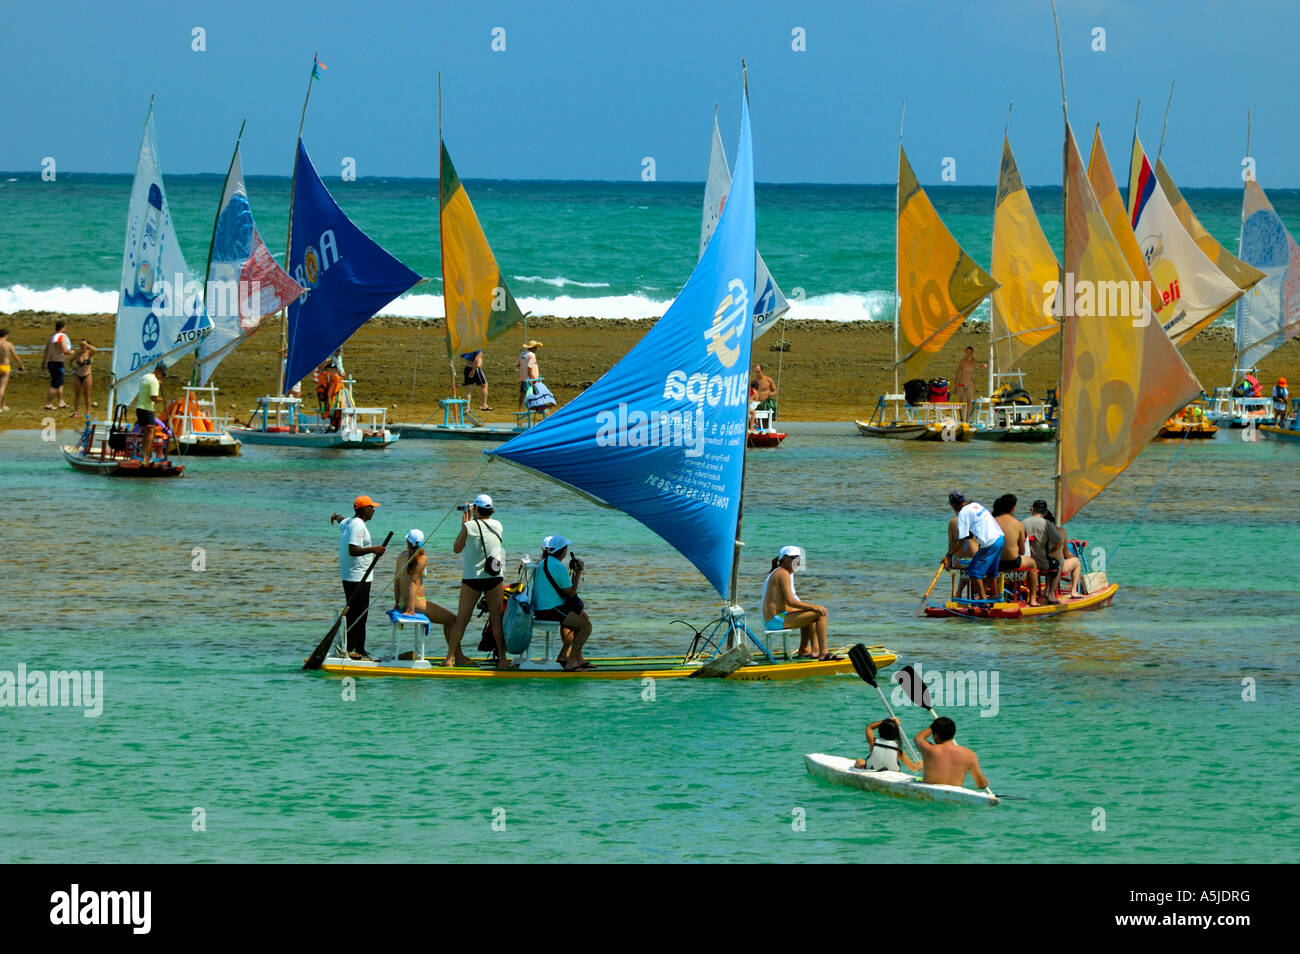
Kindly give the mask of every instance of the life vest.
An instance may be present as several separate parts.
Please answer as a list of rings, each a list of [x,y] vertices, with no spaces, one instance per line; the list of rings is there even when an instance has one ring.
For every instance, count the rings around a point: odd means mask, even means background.
[[[325,408],[332,410],[335,404],[343,382],[341,377],[331,369],[321,370],[317,378],[317,386],[316,390],[318,402]]]
[[[900,747],[898,741],[877,738],[866,760],[866,769],[876,771],[899,771],[899,757]]]
[[[180,429],[182,420],[188,415],[190,421],[191,433],[212,433],[215,429],[212,419],[208,415],[200,406],[196,397],[190,392],[186,392],[186,397],[173,400],[166,406],[162,419],[172,431]]]
[[[949,401],[949,383],[947,379],[943,378],[936,378],[929,380],[928,385],[929,390],[928,395],[929,401],[935,403],[941,403]]]

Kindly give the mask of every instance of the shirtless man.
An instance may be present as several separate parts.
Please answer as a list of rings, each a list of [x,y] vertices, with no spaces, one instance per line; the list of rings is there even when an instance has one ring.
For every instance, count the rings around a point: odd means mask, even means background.
[[[26,371],[25,367],[14,346],[8,337],[8,330],[0,327],[0,413],[10,409],[3,403],[8,382],[14,363],[20,371]]]
[[[754,423],[754,412],[758,410],[775,410],[777,390],[775,381],[765,373],[761,364],[755,364],[750,380],[750,400],[748,424],[748,429],[753,431]]]
[[[959,361],[955,378],[955,401],[966,404],[966,416],[968,420],[974,397],[974,373],[977,368],[982,369],[986,368],[988,364],[977,364],[972,347],[966,347],[963,358]]]
[[[394,578],[394,607],[400,612],[408,614],[423,614],[433,623],[441,624],[449,647],[451,631],[457,617],[449,610],[426,600],[424,578],[427,567],[427,556],[423,546],[425,538],[423,532],[413,528],[406,536],[407,548],[398,558]],[[458,664],[467,664],[471,661],[461,653],[462,658],[457,660]]]
[[[949,717],[939,717],[927,728],[915,735],[914,742],[922,757],[924,768],[923,783],[963,786],[968,772],[971,776],[980,790],[989,788],[989,782],[982,772],[975,752],[954,742],[955,724]]]
[[[1013,514],[1018,501],[1016,495],[1007,493],[998,498],[993,505],[992,515],[1004,533],[1004,545],[998,568],[999,573],[1023,571],[1027,573],[1029,592],[1029,607],[1038,607],[1038,567],[1029,551],[1028,536],[1025,526]]]
[[[798,597],[793,585],[793,573],[803,569],[805,559],[803,549],[794,545],[782,548],[764,585],[762,610],[766,631],[801,630],[800,646],[795,658],[808,660],[837,661],[844,657],[827,652],[828,610],[823,606],[802,601]]]

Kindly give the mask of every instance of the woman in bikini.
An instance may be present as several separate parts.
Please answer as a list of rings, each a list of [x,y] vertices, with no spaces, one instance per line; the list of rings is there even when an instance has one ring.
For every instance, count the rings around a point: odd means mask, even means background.
[[[8,329],[0,328],[0,412],[7,412],[10,408],[3,402],[13,364],[16,363],[20,371],[26,370],[12,343],[8,337]]]
[[[804,551],[799,546],[785,546],[773,561],[772,569],[765,581],[762,600],[762,610],[766,631],[801,630],[800,646],[795,658],[808,660],[837,661],[844,657],[827,652],[828,610],[823,606],[802,601],[798,597],[793,584],[793,573],[804,568],[805,561]]]
[[[424,579],[427,568],[427,555],[423,546],[425,538],[422,531],[413,528],[406,536],[407,546],[405,552],[398,557],[394,579],[394,606],[399,612],[407,614],[423,614],[433,623],[441,624],[447,644],[450,648],[452,628],[456,620],[455,614],[437,604],[426,600]],[[462,664],[471,662],[466,658],[461,657]]]
[[[504,580],[503,573],[505,558],[502,539],[503,529],[501,523],[493,517],[494,507],[490,496],[481,492],[473,502],[462,505],[463,515],[462,526],[453,546],[454,553],[463,555],[463,567],[457,616],[449,639],[448,653],[443,663],[447,667],[467,664],[470,660],[461,652],[460,645],[470,618],[481,598],[486,600],[491,630],[496,646],[498,658],[497,668],[505,670],[517,668],[509,659],[506,652],[502,624],[504,608]]]
[[[74,402],[71,417],[78,417],[78,408],[84,399],[85,414],[88,419],[91,415],[92,365],[94,357],[98,349],[86,339],[81,339],[73,361],[75,373],[74,378]]]

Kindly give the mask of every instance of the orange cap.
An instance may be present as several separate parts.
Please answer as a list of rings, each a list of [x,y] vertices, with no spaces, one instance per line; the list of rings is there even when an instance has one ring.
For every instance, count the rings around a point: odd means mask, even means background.
[[[1279,377],[1278,382],[1281,386],[1286,387],[1288,383],[1284,377]]]
[[[362,495],[355,498],[354,503],[354,509],[359,509],[365,507],[373,507],[378,508],[380,504],[367,495]]]

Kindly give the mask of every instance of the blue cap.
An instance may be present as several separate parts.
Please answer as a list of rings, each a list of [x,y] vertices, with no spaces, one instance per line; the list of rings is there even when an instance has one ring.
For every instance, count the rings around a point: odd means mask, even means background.
[[[948,500],[950,504],[959,504],[964,503],[966,498],[964,496],[960,491],[954,490],[948,494]]]

